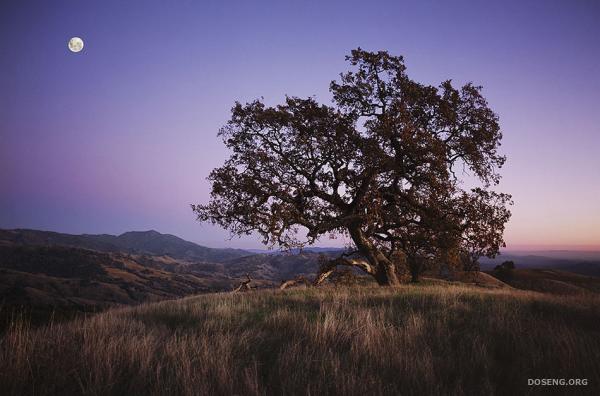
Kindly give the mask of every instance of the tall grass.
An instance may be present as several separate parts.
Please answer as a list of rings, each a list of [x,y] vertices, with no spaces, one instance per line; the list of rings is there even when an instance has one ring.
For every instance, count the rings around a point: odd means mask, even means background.
[[[0,340],[0,392],[9,395],[36,394],[227,395],[261,395],[265,394],[316,395],[331,394],[354,395],[405,394],[465,395],[470,394],[598,394],[600,375],[600,301],[597,296],[557,297],[529,292],[479,289],[462,286],[408,286],[397,289],[369,288],[343,289],[317,289],[206,295],[110,311],[87,318],[33,329],[16,320]],[[527,378],[587,378],[589,385],[574,387],[529,387]]]

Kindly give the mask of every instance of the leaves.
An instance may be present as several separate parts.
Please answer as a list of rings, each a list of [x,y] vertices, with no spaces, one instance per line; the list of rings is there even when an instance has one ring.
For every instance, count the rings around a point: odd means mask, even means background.
[[[223,166],[212,171],[209,177],[212,187],[211,200],[208,204],[191,206],[200,220],[213,222],[238,235],[259,232],[265,243],[290,248],[313,243],[324,234],[348,233],[363,256],[376,268],[390,264],[392,255],[399,250],[409,257],[424,259],[443,256],[441,252],[460,249],[478,255],[493,256],[503,244],[502,233],[511,213],[505,207],[510,204],[510,196],[493,192],[490,187],[500,181],[499,171],[506,158],[497,152],[502,138],[497,117],[481,94],[481,88],[470,83],[457,90],[449,80],[436,87],[420,84],[408,78],[402,57],[391,56],[386,51],[368,52],[358,48],[347,59],[354,68],[329,85],[334,99],[333,106],[319,104],[312,98],[287,97],[283,104],[269,108],[260,100],[245,104],[235,103],[230,121],[218,133],[232,153]],[[463,170],[472,174],[482,185],[471,191],[463,191]]]

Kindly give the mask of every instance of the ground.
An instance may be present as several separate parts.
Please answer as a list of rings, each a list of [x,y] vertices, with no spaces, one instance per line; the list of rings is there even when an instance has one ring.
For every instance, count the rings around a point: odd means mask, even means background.
[[[490,288],[425,281],[421,284],[391,288],[369,287],[331,287],[281,291],[269,290],[235,294],[227,293],[211,294],[112,310],[89,317],[32,329],[17,320],[2,337],[0,347],[0,388],[6,394],[174,394],[193,395],[332,394],[355,395],[403,394],[408,395],[437,394],[598,394],[600,375],[600,307],[598,294],[558,296],[508,288]],[[530,387],[527,383],[528,378],[587,378],[588,386]]]

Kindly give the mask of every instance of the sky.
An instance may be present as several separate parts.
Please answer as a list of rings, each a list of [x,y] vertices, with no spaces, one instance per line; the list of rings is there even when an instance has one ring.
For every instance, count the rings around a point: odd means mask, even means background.
[[[405,57],[408,75],[416,81],[436,85],[449,78],[459,84],[471,81],[482,86],[491,108],[498,113],[504,136],[501,150],[508,158],[498,190],[513,194],[512,217],[504,234],[509,249],[600,249],[600,4],[594,0],[472,2],[454,1],[156,1],[46,1],[8,0],[0,2],[0,228],[30,228],[72,233],[110,233],[154,229],[208,246],[254,248],[261,246],[256,236],[230,240],[228,232],[196,221],[189,204],[207,202],[210,188],[205,176],[229,156],[216,132],[228,120],[232,104],[262,97],[269,104],[281,103],[286,95],[314,98],[329,105],[328,83],[349,68],[344,59],[351,49],[384,50]],[[66,42],[77,35],[86,43],[82,53],[70,53]]]

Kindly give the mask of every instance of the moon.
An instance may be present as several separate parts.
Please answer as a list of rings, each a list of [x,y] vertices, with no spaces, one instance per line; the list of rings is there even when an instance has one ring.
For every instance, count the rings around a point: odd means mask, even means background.
[[[69,50],[75,53],[79,52],[83,49],[84,45],[83,41],[81,38],[77,37],[73,37],[68,41],[68,46]]]

